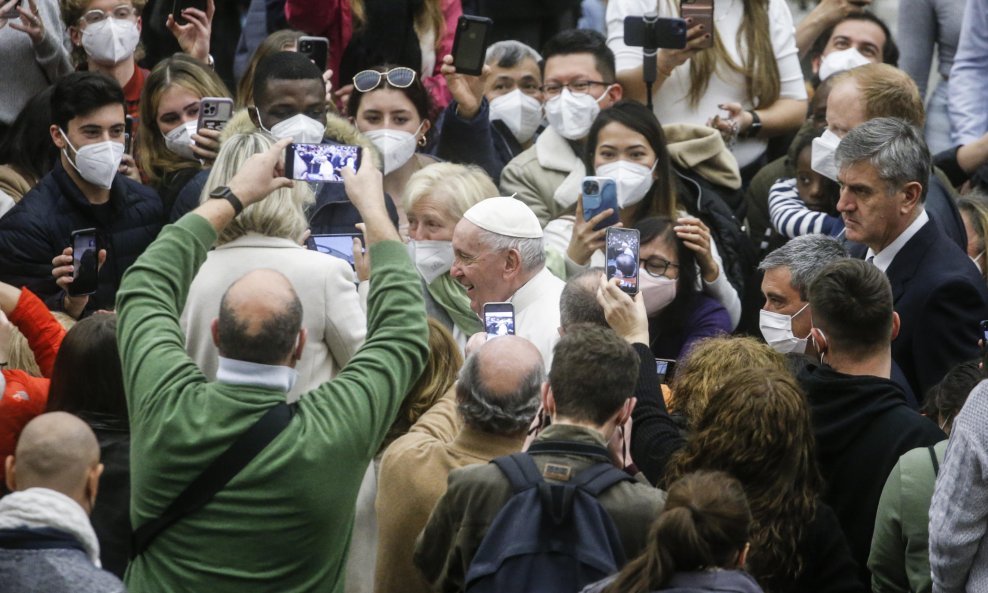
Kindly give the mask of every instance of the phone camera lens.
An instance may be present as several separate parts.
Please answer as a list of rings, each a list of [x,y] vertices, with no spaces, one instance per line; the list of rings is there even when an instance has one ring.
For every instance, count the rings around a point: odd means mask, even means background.
[[[599,185],[595,182],[589,181],[584,184],[584,194],[596,194],[599,190]]]

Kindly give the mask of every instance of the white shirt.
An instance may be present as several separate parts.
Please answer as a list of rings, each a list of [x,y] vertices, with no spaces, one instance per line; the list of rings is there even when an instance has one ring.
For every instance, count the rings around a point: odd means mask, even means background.
[[[921,209],[919,214],[916,218],[897,238],[881,251],[876,253],[869,247],[866,256],[866,261],[870,261],[884,273],[891,264],[897,254],[914,235],[929,221],[929,217],[925,209]]]
[[[559,338],[558,329],[560,324],[559,307],[560,297],[565,283],[550,272],[547,268],[544,268],[515,292],[509,300],[515,307],[515,317],[516,335],[527,339],[535,345],[543,356],[546,372],[551,368],[554,347]]]
[[[747,100],[745,79],[741,74],[721,65],[710,79],[707,89],[694,108],[690,103],[688,94],[691,83],[689,61],[673,70],[672,75],[653,94],[654,111],[661,125],[676,123],[703,125],[713,116],[726,114],[717,105],[728,102],[739,102],[746,110],[758,107]],[[786,0],[769,0],[768,13],[771,39],[780,74],[780,98],[805,100],[807,96],[795,42],[795,29],[791,13]],[[607,43],[615,55],[617,72],[641,66],[643,62],[642,48],[625,46],[623,37],[624,17],[629,16],[640,16],[657,9],[659,17],[680,17],[678,0],[612,0],[607,5]],[[739,31],[744,11],[744,0],[716,0],[714,8],[714,25],[728,54],[736,64],[744,64],[743,56],[747,51]],[[732,150],[741,168],[755,161],[765,150],[767,144],[764,139],[740,139]]]

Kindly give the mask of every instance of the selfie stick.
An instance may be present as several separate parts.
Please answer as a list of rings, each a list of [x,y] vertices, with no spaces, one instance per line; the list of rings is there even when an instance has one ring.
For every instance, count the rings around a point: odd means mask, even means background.
[[[652,112],[653,106],[652,90],[654,82],[656,81],[658,44],[656,39],[655,26],[658,17],[657,13],[651,12],[643,16],[645,31],[643,46],[643,76],[646,88],[646,106]]]

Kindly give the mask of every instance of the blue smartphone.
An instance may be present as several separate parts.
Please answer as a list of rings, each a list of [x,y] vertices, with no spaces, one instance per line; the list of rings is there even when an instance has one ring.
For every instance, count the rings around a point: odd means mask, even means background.
[[[606,219],[597,225],[594,230],[600,230],[614,225],[620,222],[615,180],[607,177],[588,176],[583,179],[581,196],[584,220],[587,221],[608,208],[613,209],[613,213]]]

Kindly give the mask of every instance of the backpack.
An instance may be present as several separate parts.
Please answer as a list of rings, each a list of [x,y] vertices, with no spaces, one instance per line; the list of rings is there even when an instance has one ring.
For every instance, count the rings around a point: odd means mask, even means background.
[[[596,498],[603,492],[621,481],[634,481],[631,476],[613,466],[606,450],[598,446],[544,441],[532,445],[529,451],[589,455],[601,461],[577,474],[567,483],[547,483],[529,453],[517,453],[492,460],[509,480],[514,493],[493,520],[466,573],[465,590],[469,593],[522,593],[526,591],[575,593],[585,586],[614,574],[625,564],[626,559],[618,533],[609,515]]]

